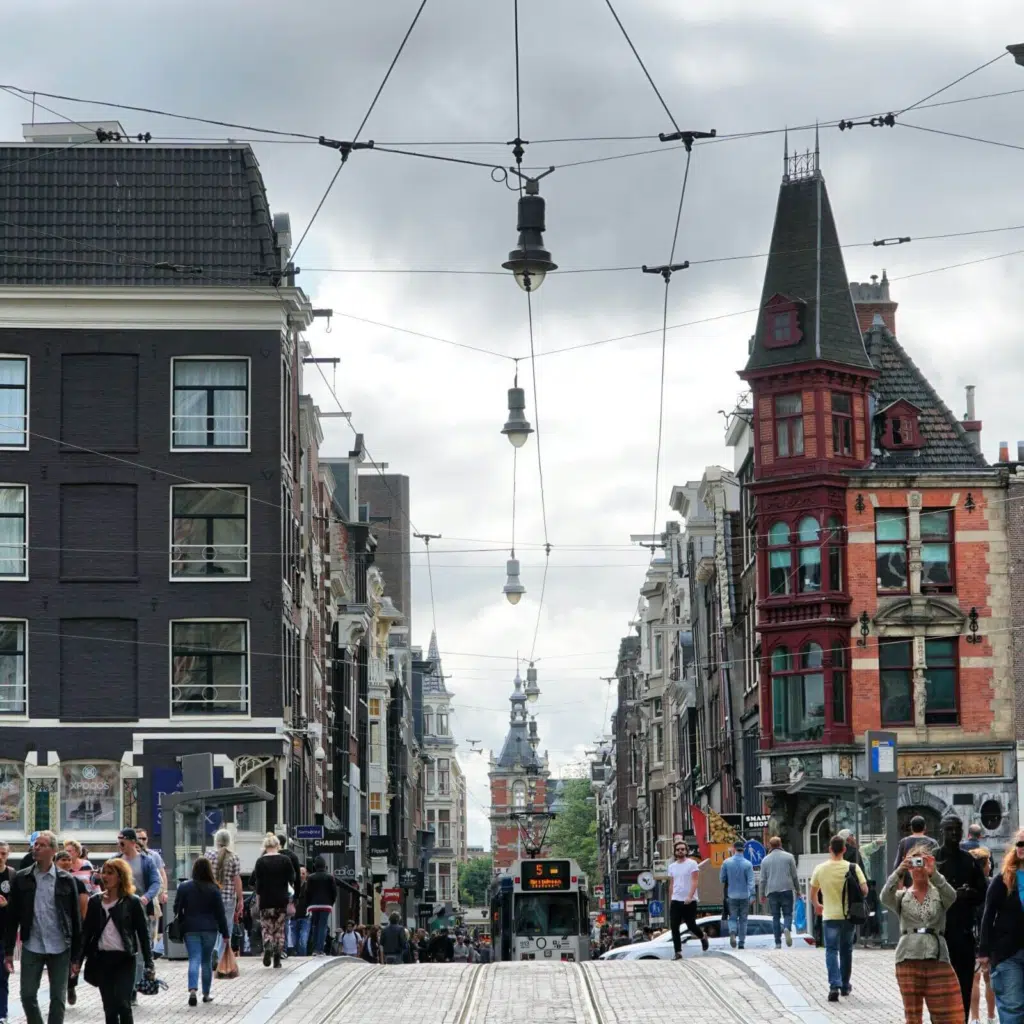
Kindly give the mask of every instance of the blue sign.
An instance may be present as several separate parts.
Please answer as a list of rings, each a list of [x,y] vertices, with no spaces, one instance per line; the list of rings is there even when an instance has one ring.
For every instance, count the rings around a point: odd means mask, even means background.
[[[320,825],[300,825],[295,827],[295,838],[301,840],[322,840],[324,837],[324,826]]]
[[[653,918],[662,916],[664,911],[664,907],[662,902],[657,900],[651,900],[648,905],[649,915]]]
[[[757,840],[747,840],[744,846],[743,854],[755,867],[760,865],[766,855],[766,850],[763,844]]]
[[[162,834],[162,815],[161,800],[163,796],[183,792],[183,780],[181,768],[153,768],[152,774],[153,823],[152,836]],[[220,810],[209,810],[206,815],[205,835],[210,836],[222,825],[223,815]],[[214,767],[214,788],[222,788],[224,773],[223,767]]]

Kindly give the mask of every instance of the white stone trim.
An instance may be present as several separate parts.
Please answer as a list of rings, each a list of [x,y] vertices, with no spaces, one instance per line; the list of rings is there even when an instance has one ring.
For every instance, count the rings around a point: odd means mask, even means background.
[[[291,328],[306,329],[312,322],[312,304],[301,289],[292,287],[164,287],[29,287],[0,285],[0,328],[59,329],[162,330],[273,330],[285,333]]]

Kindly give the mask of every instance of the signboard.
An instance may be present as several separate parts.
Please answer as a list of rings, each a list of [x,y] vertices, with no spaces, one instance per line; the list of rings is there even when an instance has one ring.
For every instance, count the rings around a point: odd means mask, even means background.
[[[725,860],[733,854],[734,850],[733,846],[728,843],[719,843],[715,844],[709,844],[708,848],[709,854],[709,859],[713,867],[719,868]]]
[[[391,848],[390,837],[386,835],[380,836],[374,836],[372,835],[368,837],[368,846],[370,858],[380,857],[385,859],[389,857]]]
[[[324,828],[322,837],[311,840],[312,852],[343,852],[348,850],[348,833],[344,830],[334,830]]]
[[[324,825],[300,825],[295,827],[294,832],[294,837],[298,840],[312,840],[323,839],[325,830]]]
[[[869,782],[896,782],[898,778],[897,755],[897,737],[894,732],[868,731],[865,737]]]
[[[662,902],[657,900],[653,900],[648,903],[650,916],[653,917],[661,917],[664,912],[664,906]]]
[[[333,873],[336,879],[342,881],[355,881],[357,874],[354,865],[345,865],[335,869]]]
[[[154,768],[151,773],[152,787],[152,797],[154,812],[152,836],[160,835],[162,828],[162,811],[161,807],[162,797],[183,791],[183,777],[181,768]],[[207,836],[211,836],[221,825],[223,818],[221,811],[207,811],[205,830]],[[224,779],[224,767],[214,766],[214,788],[222,788]],[[79,828],[84,827],[76,822],[74,827]]]
[[[627,887],[636,884],[640,872],[639,868],[635,870],[618,870],[616,873],[617,882],[620,887]]]
[[[386,906],[389,904],[401,904],[403,895],[401,888],[387,888],[382,890],[381,898],[382,906]]]
[[[746,830],[754,830],[767,828],[770,816],[766,814],[746,815],[744,819],[745,823]]]
[[[646,911],[648,906],[647,902],[641,898],[640,900],[628,900],[625,904],[626,913],[634,913],[638,911]]]
[[[423,872],[417,869],[404,868],[399,873],[399,884],[401,888],[419,891],[423,889],[424,879]]]
[[[623,909],[623,903],[620,901],[612,901],[610,908],[612,912],[621,912]]]
[[[756,840],[748,840],[745,844],[743,854],[746,859],[755,867],[759,866],[766,855],[766,850],[762,843]]]
[[[437,890],[426,890],[424,894],[424,904],[428,905],[431,912],[433,911],[433,907],[437,902]]]
[[[522,862],[522,890],[527,891],[570,890],[571,864],[569,860],[531,860]]]
[[[593,891],[594,896],[599,898],[605,896],[605,887],[602,885],[595,885]]]

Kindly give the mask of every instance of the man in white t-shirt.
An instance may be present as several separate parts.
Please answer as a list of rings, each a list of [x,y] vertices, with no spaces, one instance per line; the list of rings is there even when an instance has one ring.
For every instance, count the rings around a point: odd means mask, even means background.
[[[676,959],[682,959],[680,925],[685,923],[689,932],[700,940],[704,952],[709,948],[708,939],[697,923],[696,916],[698,901],[698,890],[699,870],[697,862],[689,858],[689,851],[686,843],[681,841],[674,844],[675,860],[668,865],[669,887],[670,924]]]

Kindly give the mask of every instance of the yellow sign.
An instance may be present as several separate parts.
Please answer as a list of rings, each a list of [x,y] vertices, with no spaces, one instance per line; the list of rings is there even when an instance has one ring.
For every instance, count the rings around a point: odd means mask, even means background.
[[[720,868],[723,862],[731,856],[734,851],[732,845],[728,843],[713,843],[708,846],[709,854],[709,859],[712,865],[716,868]]]

